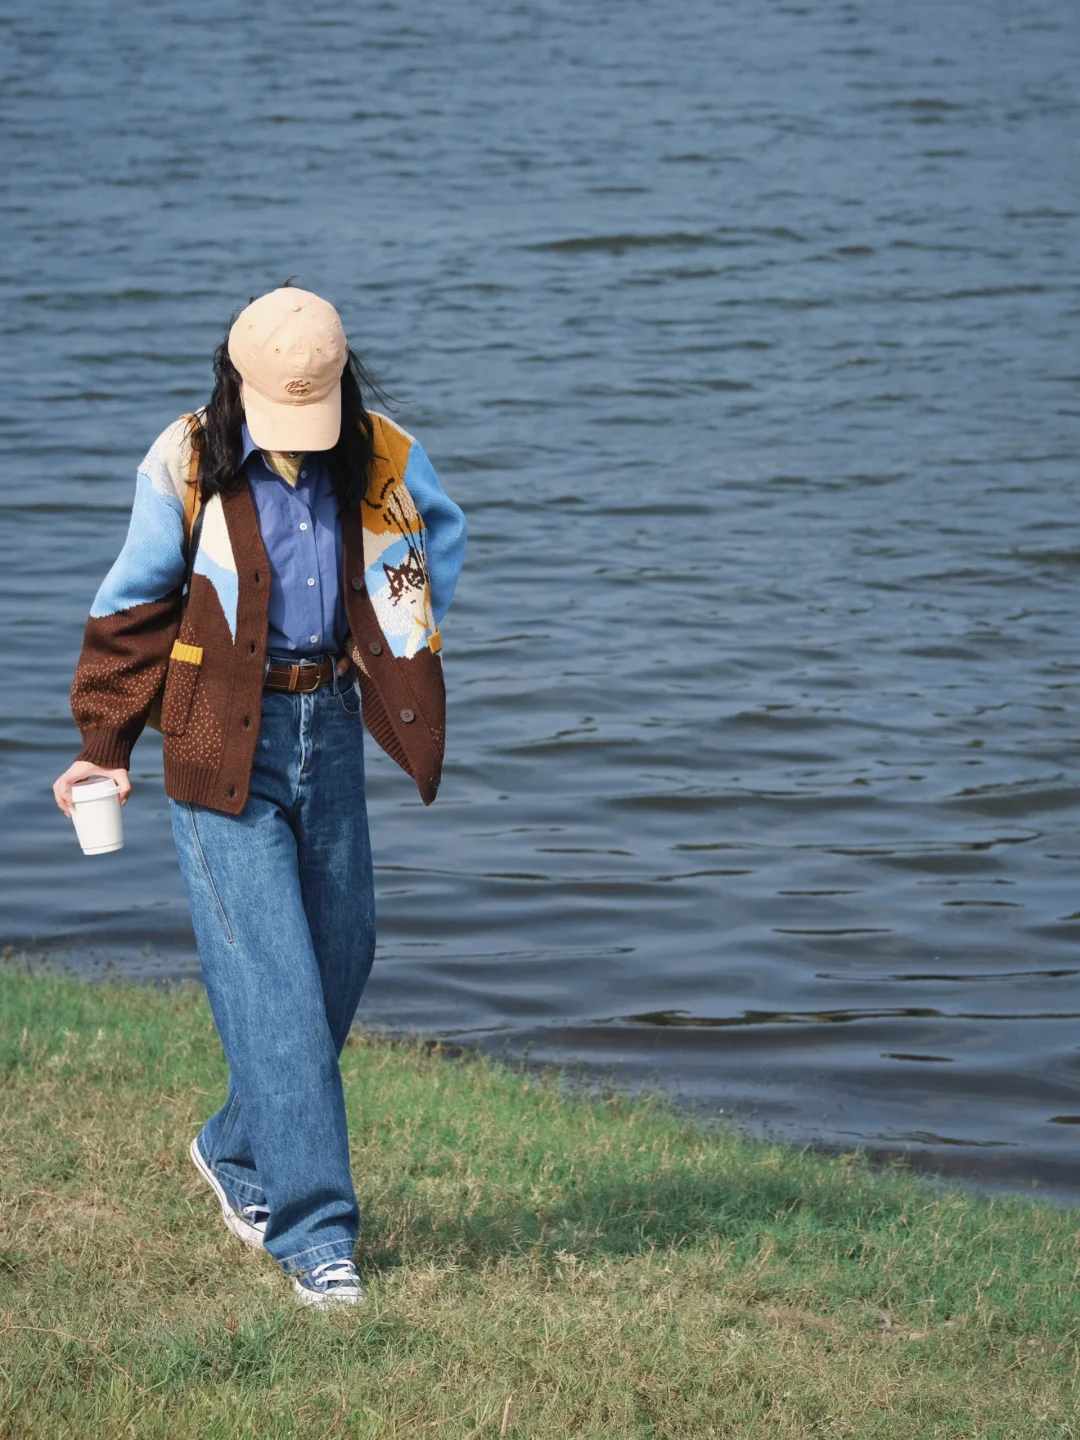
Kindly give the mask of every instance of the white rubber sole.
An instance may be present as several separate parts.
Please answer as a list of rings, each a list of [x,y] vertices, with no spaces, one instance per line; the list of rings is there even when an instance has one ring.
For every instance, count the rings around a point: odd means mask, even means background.
[[[325,1294],[313,1291],[303,1286],[297,1279],[293,1279],[294,1288],[301,1304],[317,1308],[327,1309],[358,1304],[366,1298],[363,1286],[351,1287],[346,1291],[339,1290]]]
[[[213,1190],[219,1201],[226,1226],[240,1240],[251,1248],[262,1250],[264,1246],[261,1232],[233,1210],[222,1187],[203,1159],[197,1145],[197,1136],[189,1147],[189,1155],[196,1168]]]

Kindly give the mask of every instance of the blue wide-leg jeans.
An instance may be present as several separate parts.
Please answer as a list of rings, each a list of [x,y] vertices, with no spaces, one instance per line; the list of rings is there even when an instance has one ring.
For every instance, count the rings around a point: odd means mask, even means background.
[[[238,816],[170,799],[172,828],[189,901],[209,1001],[231,1073],[225,1103],[200,1132],[198,1146],[236,1208],[252,1203],[269,1210],[264,1246],[287,1273],[302,1273],[330,1259],[351,1258],[359,1230],[359,1210],[352,1182],[339,1058],[372,964],[375,945],[375,908],[363,765],[363,730],[358,686],[335,679],[310,694],[263,691],[260,728],[247,803]]]

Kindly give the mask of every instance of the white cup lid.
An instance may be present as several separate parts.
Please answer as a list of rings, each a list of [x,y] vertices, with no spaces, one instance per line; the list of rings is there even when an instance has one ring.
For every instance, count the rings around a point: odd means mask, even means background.
[[[118,793],[119,787],[114,779],[105,776],[76,783],[72,786],[72,802],[77,803],[108,798]]]

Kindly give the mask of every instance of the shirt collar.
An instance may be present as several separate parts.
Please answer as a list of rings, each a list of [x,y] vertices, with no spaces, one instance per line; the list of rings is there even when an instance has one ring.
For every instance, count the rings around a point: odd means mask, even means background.
[[[246,420],[243,420],[241,429],[242,451],[239,468],[243,468],[252,455],[257,455],[265,473],[279,479],[274,470],[266,463],[261,450],[254,441],[247,426]]]
[[[241,468],[247,461],[253,453],[261,454],[260,448],[253,441],[245,419],[242,423],[241,439],[242,437],[242,452],[240,464]]]

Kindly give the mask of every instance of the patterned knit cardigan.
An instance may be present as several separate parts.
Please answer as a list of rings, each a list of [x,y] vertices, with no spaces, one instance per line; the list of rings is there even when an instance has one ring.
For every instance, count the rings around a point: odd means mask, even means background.
[[[182,502],[194,462],[188,420],[180,418],[159,437],[140,466],[128,537],[92,605],[71,693],[72,712],[85,741],[79,757],[103,768],[125,767],[164,678],[161,712],[166,794],[234,815],[244,808],[258,735],[267,636],[270,571],[250,484],[206,502],[186,606]],[[445,495],[418,441],[385,416],[373,411],[375,458],[365,497],[357,509],[342,515],[342,580],[349,630],[345,647],[359,676],[364,720],[374,738],[415,781],[425,805],[434,800],[441,776],[445,731],[445,695],[438,625],[449,605],[465,551],[465,520],[459,508]]]

